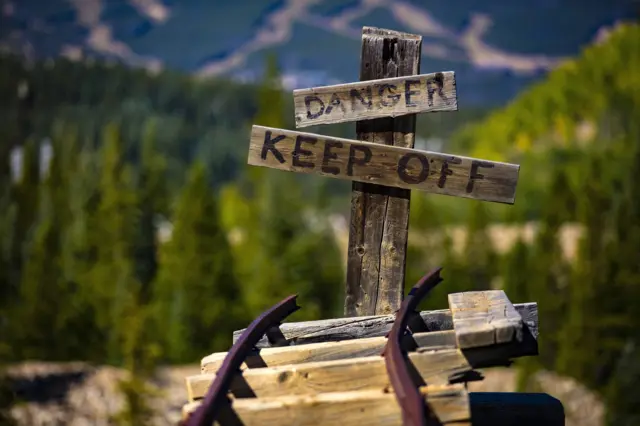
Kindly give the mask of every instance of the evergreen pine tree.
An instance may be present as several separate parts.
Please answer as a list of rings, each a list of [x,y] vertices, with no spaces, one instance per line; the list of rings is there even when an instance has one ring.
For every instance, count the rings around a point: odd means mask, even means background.
[[[476,291],[487,290],[491,288],[493,280],[497,273],[497,264],[498,260],[491,240],[489,236],[487,228],[490,220],[485,207],[480,201],[471,201],[473,204],[469,213],[468,224],[466,228],[466,237],[461,259],[459,260],[464,264],[464,269],[450,268],[459,271],[453,280],[457,281],[455,285],[460,291]]]
[[[503,271],[502,275],[504,282],[502,287],[512,303],[524,303],[531,300],[529,284],[531,275],[530,258],[530,249],[522,237],[519,237],[515,244],[503,259]]]
[[[322,316],[338,314],[342,307],[342,265],[331,227],[327,219],[318,213],[322,207],[313,203],[318,200],[301,186],[297,176],[252,166],[247,171],[247,178],[241,191],[230,187],[223,190],[223,214],[227,229],[238,237],[233,246],[236,269],[240,281],[252,283],[243,293],[248,321],[272,304],[292,293],[299,294],[306,308],[298,314],[298,318],[313,319]],[[283,95],[275,57],[269,57],[265,77],[261,85],[259,97],[259,110],[254,122],[261,125],[281,127],[283,123]]]
[[[59,234],[56,226],[47,185],[43,189],[42,200],[40,204],[40,216],[35,228],[34,234],[27,246],[21,275],[20,290],[21,298],[19,319],[22,324],[29,324],[20,334],[23,357],[44,359],[61,358],[59,351],[63,351],[64,344],[55,344],[61,330],[60,320],[65,314],[65,294],[59,284],[61,275],[59,259]]]
[[[96,249],[96,260],[91,269],[90,278],[93,306],[98,325],[107,338],[105,352],[109,362],[122,363],[122,343],[126,329],[125,314],[132,306],[136,306],[140,285],[136,278],[134,256],[136,229],[139,219],[137,207],[137,195],[135,191],[131,166],[125,163],[120,139],[117,128],[111,124],[105,130],[101,156],[102,164],[99,191],[100,198],[95,216],[96,231],[93,235]]]
[[[155,121],[148,121],[146,125],[142,145],[140,167],[138,182],[139,192],[138,200],[140,215],[135,253],[137,278],[141,284],[140,303],[145,304],[149,302],[153,292],[152,288],[158,266],[157,254],[158,246],[157,238],[158,232],[157,224],[162,216],[167,212],[167,200],[165,175],[166,165],[164,159],[157,151],[155,147],[156,125]]]
[[[528,283],[529,288],[528,297],[538,303],[539,318],[544,318],[540,325],[540,354],[536,360],[547,366],[552,366],[557,358],[559,343],[559,331],[564,323],[567,306],[567,285],[566,278],[570,272],[564,260],[564,255],[559,239],[561,226],[572,214],[569,210],[571,188],[564,167],[561,165],[556,167],[547,198],[543,203],[542,215],[539,221],[539,228],[534,243]]]
[[[228,349],[234,327],[241,328],[235,319],[240,286],[236,283],[233,271],[233,260],[226,236],[219,223],[218,203],[208,184],[204,166],[197,161],[190,169],[187,181],[178,199],[173,216],[173,227],[170,240],[163,247],[156,296],[160,321],[166,334],[164,344],[167,359],[174,362],[191,361],[213,351]]]
[[[32,139],[26,142],[22,147],[22,161],[20,167],[20,174],[17,183],[13,186],[14,190],[12,198],[15,200],[15,221],[12,239],[11,280],[17,288],[17,283],[20,279],[24,257],[25,244],[30,239],[37,215],[39,198],[40,172],[40,165],[39,144]]]
[[[16,288],[12,282],[12,250],[12,241],[13,225],[15,218],[15,203],[12,197],[12,184],[10,172],[10,161],[8,149],[4,150],[0,147],[0,191],[0,336],[5,336],[0,339],[0,359],[6,358],[10,357],[13,350],[8,340],[10,332],[10,309],[12,302],[16,300],[17,294]],[[8,140],[0,140],[0,145],[7,147],[9,146]]]
[[[444,282],[430,292],[421,305],[421,309],[448,309],[448,303],[447,296],[453,283],[450,279],[451,275],[451,267],[455,258],[450,240],[443,229],[443,221],[434,203],[432,194],[422,194],[415,191],[411,196],[411,202],[409,232],[409,238],[407,250],[405,282],[405,295],[415,285],[422,276],[434,268],[439,266],[443,267],[442,275]]]

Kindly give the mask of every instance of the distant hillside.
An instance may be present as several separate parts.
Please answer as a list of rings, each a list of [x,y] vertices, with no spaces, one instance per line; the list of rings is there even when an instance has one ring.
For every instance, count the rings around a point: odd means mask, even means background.
[[[640,102],[640,25],[628,23],[618,25],[599,42],[584,49],[579,57],[567,61],[550,73],[545,80],[528,89],[506,107],[493,113],[483,122],[468,127],[456,137],[455,145],[475,156],[497,160],[506,160],[519,157],[523,154],[544,151],[550,147],[586,144],[601,137],[610,139],[624,130],[625,124],[640,117],[637,107]]]
[[[511,99],[532,82],[541,78],[563,58],[575,55],[581,47],[597,37],[602,29],[620,20],[633,18],[632,2],[627,0],[587,1],[580,2],[543,0],[527,3],[504,0],[459,0],[455,2],[436,3],[419,0],[261,0],[224,1],[171,0],[3,0],[0,4],[0,50],[12,51],[33,59],[67,57],[75,60],[89,57],[116,60],[131,66],[152,69],[173,69],[205,76],[228,77],[242,81],[255,81],[262,74],[265,52],[273,51],[282,59],[284,83],[289,89],[357,80],[361,26],[375,26],[422,34],[424,38],[422,69],[426,72],[456,70],[461,106],[498,106]]]

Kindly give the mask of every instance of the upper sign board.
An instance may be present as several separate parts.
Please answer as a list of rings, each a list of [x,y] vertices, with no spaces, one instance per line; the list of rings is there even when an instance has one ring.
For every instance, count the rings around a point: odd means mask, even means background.
[[[248,160],[249,165],[266,167],[296,172],[317,174],[329,177],[410,189],[417,189],[429,192],[488,201],[513,204],[519,171],[519,165],[488,161],[373,143],[331,137],[253,125]]]
[[[346,122],[427,112],[446,111],[457,111],[457,98],[454,72],[441,72],[437,73],[383,79],[297,90],[293,92],[294,98],[296,127],[300,128],[313,125]]]

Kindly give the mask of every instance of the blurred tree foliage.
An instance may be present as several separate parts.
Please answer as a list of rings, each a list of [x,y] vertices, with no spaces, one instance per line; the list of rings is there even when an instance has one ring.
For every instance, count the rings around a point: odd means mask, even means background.
[[[299,293],[302,307],[292,320],[326,318],[342,315],[344,263],[331,226],[337,206],[346,213],[349,185],[339,181],[245,166],[250,123],[292,128],[291,97],[283,95],[276,58],[268,59],[263,83],[251,86],[222,81],[202,81],[164,71],[156,76],[117,65],[74,63],[65,60],[28,64],[15,57],[0,57],[0,117],[0,355],[3,361],[81,359],[124,366],[134,374],[121,384],[128,402],[119,422],[144,425],[151,415],[139,395],[148,391],[142,383],[158,362],[193,363],[209,352],[227,350],[233,330],[243,327],[260,312],[288,294]],[[629,425],[638,423],[640,322],[640,162],[640,26],[628,24],[617,27],[608,38],[552,71],[547,79],[483,121],[461,130],[446,145],[448,151],[522,164],[517,203],[506,207],[471,200],[412,193],[407,288],[434,266],[442,265],[444,281],[423,304],[423,308],[447,308],[447,293],[503,286],[513,302],[539,302],[541,356],[519,361],[521,389],[527,389],[529,376],[540,367],[573,377],[602,395],[607,404],[610,424]],[[536,223],[534,238],[518,235],[506,252],[493,245],[496,222],[514,224]],[[567,253],[563,230],[572,224],[582,231],[576,251]],[[21,146],[20,174],[13,180],[10,173],[11,147]],[[352,126],[341,125],[309,130],[352,138]],[[446,137],[451,130],[443,118],[440,126],[428,126],[422,137]],[[49,140],[53,155],[45,171],[41,168],[43,140]]]
[[[515,228],[532,222],[537,225],[532,239],[525,236],[523,227],[508,251],[497,258],[484,230],[487,220],[476,201],[438,198],[414,192],[412,196],[411,232],[421,234],[410,239],[407,286],[411,284],[432,265],[441,263],[445,280],[424,305],[434,308],[446,308],[446,292],[487,288],[500,282],[513,302],[538,302],[540,323],[540,357],[517,360],[520,390],[530,389],[529,378],[538,369],[543,368],[570,376],[599,393],[607,405],[608,425],[631,425],[640,422],[640,393],[630,385],[639,378],[640,312],[636,307],[640,300],[640,122],[640,25],[623,24],[613,30],[605,41],[586,48],[580,56],[563,64],[549,74],[547,79],[524,93],[505,108],[491,114],[485,121],[470,125],[454,136],[451,147],[477,157],[520,163],[521,169],[516,205],[504,208],[484,205],[492,218]],[[581,232],[575,253],[569,248],[563,231],[576,226]],[[453,214],[468,217],[467,223],[454,226],[446,219]],[[465,237],[452,252],[450,240],[460,240],[460,229]]]

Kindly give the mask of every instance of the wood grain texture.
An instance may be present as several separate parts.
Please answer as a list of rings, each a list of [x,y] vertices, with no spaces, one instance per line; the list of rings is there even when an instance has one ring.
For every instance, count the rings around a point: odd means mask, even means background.
[[[345,316],[381,315],[393,313],[399,309],[403,297],[410,202],[410,190],[381,186],[382,182],[361,180],[352,183],[352,191],[346,281],[345,286]],[[360,80],[367,81],[419,74],[422,42],[421,36],[365,26],[362,33]],[[388,117],[356,122],[357,140],[408,148],[413,148],[415,137],[415,113],[394,118]]]
[[[363,338],[385,336],[391,329],[395,315],[352,317],[300,322],[283,323],[279,326],[279,330],[290,345],[300,345],[312,343],[331,342]],[[454,329],[451,312],[448,308],[443,310],[423,311],[419,313],[423,323],[417,326],[419,331],[445,331]],[[538,336],[538,312],[536,303],[514,304],[524,324],[535,341]],[[260,348],[272,347],[267,338],[263,337],[255,347]],[[233,331],[233,342],[235,343],[245,329]]]
[[[352,340],[270,348],[258,350],[247,358],[240,369],[269,367],[344,359],[348,359],[380,355],[386,343],[386,337],[372,337]],[[504,344],[498,344],[490,346],[466,348],[462,350],[470,365],[475,368],[481,368],[507,365],[512,358],[537,355],[538,351],[537,341],[527,334],[527,338],[520,342],[516,341]],[[404,349],[410,352],[444,349],[455,349],[457,345],[455,330],[434,332],[418,333],[406,337],[403,343]],[[204,357],[201,362],[202,373],[214,373],[221,365],[227,352],[220,352]]]
[[[368,390],[366,389],[378,390],[389,388],[390,384],[384,362],[384,357],[378,356],[342,359],[333,361],[315,362],[267,368],[246,369],[236,375],[229,391],[237,398],[246,397],[263,397]],[[424,352],[413,352],[408,355],[414,368],[421,376],[426,385],[448,385],[451,378],[457,378],[473,370],[462,352],[456,349],[443,349]],[[204,397],[216,374],[210,373],[187,377],[186,381],[188,394],[190,401]]]
[[[458,345],[461,348],[471,348],[523,340],[523,323],[521,317],[502,290],[493,290],[495,291],[468,292],[448,294],[448,298]]]
[[[457,97],[454,71],[373,80],[361,82],[293,90],[296,128],[300,128],[320,124],[338,123],[385,117],[396,117],[409,114],[444,111],[457,111]]]
[[[229,409],[223,412],[217,424],[223,425],[268,426],[294,425],[299,426],[339,426],[402,426],[401,410],[393,393],[389,392],[367,390],[350,392],[324,393],[313,395],[283,396],[284,397],[235,399]],[[470,413],[467,392],[461,384],[444,386],[422,387],[421,391],[430,407],[443,425],[449,424],[459,426],[469,425]],[[201,404],[198,400],[183,407],[183,413],[185,417]]]
[[[306,345],[278,347],[263,349],[249,356],[243,365],[243,369],[249,367],[253,368],[278,366],[291,364],[295,364],[372,356],[380,355],[387,341],[385,337],[374,337],[338,342],[315,343]],[[456,348],[455,331],[443,331],[441,332],[417,333],[412,336],[408,336],[403,343],[406,350],[411,351],[417,348]],[[220,352],[204,357],[201,362],[202,373],[214,373],[222,363],[227,352]]]
[[[471,421],[453,422],[452,426],[522,426],[564,426],[565,422],[564,409],[560,401],[547,394],[541,393],[510,393],[488,392],[469,392],[467,398],[470,411]],[[248,411],[247,400],[236,400],[233,408],[240,411],[243,420],[248,420],[248,415],[243,412]],[[193,402],[183,406],[183,416],[191,412],[201,404],[197,402]],[[223,425],[238,425],[242,423],[234,423],[233,416],[228,415],[221,419]],[[328,394],[330,400],[335,400],[346,393]],[[371,418],[367,418],[368,412],[360,424],[369,426]],[[322,418],[318,423],[303,423],[310,425],[325,425],[326,418]],[[431,407],[439,411],[438,403],[431,399]],[[269,398],[259,405],[260,408],[274,400]],[[359,393],[360,399],[372,391],[364,391]],[[249,423],[259,425],[260,419],[255,419],[255,423]],[[355,399],[354,393],[350,392],[352,396],[349,400]],[[454,402],[459,396],[453,394]],[[277,399],[281,403],[289,400]],[[302,399],[295,399],[294,402],[298,402]]]
[[[332,137],[253,125],[248,160],[249,165],[260,166],[301,173],[315,174],[340,179],[380,184],[373,187],[367,194],[374,196],[394,193],[391,188],[382,189],[382,185],[405,189],[417,189],[427,192],[509,204],[514,202],[519,170],[519,165],[481,160],[472,158]],[[385,222],[381,219],[388,216],[392,206],[387,203],[374,203],[369,197],[367,206],[379,209],[381,223],[363,217],[363,226],[367,228],[361,249],[363,259],[368,259],[365,248],[380,247]],[[404,229],[404,225],[389,224],[394,230],[387,229],[389,235]],[[380,267],[373,264],[365,271],[372,274],[371,267],[377,272]],[[390,252],[393,247],[399,252],[404,252],[388,240]],[[375,298],[366,300],[373,304]]]

